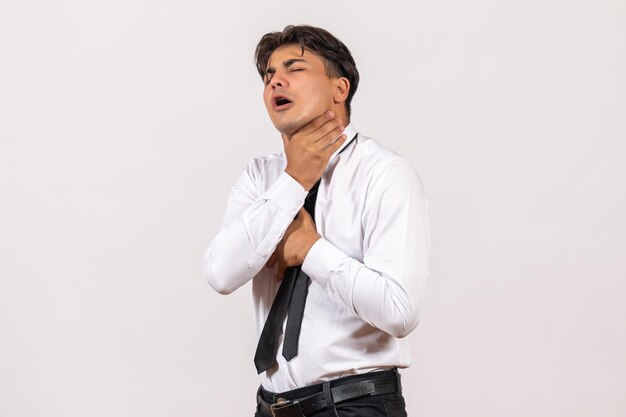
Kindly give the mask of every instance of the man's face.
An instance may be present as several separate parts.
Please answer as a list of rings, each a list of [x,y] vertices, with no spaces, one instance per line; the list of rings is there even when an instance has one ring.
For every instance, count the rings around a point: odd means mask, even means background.
[[[306,50],[302,53],[300,45],[286,45],[275,50],[269,58],[264,91],[264,102],[272,122],[278,131],[287,135],[291,135],[316,117],[333,108],[333,94],[335,90],[337,78],[329,78],[326,72],[323,59],[319,56]]]

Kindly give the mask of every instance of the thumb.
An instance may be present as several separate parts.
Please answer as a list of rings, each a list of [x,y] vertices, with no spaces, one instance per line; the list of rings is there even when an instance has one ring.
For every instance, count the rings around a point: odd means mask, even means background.
[[[298,211],[297,216],[297,217],[303,220],[307,220],[311,222],[313,221],[311,216],[309,212],[303,207]]]

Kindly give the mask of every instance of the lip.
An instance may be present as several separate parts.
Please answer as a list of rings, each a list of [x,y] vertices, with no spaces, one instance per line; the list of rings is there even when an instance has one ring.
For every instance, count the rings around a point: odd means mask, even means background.
[[[278,112],[286,110],[292,107],[293,107],[294,104],[290,97],[287,96],[282,94],[277,94],[272,96],[272,104],[273,110]],[[277,105],[277,100],[282,98],[283,99],[289,100],[289,103],[284,104],[280,105]]]

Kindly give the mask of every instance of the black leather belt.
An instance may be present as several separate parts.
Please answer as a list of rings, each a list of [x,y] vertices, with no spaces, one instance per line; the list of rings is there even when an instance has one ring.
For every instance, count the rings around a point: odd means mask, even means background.
[[[300,398],[293,398],[289,399],[296,390],[274,395],[275,403],[267,402],[261,394],[261,387],[256,397],[261,410],[264,414],[268,414],[274,417],[307,417],[318,411],[330,408],[331,404],[337,404],[349,400],[367,396],[397,393],[402,392],[399,372],[395,369],[391,371],[376,372],[364,375],[371,377],[366,379],[356,378],[364,376],[362,375],[342,378],[306,388],[315,390],[319,392]]]

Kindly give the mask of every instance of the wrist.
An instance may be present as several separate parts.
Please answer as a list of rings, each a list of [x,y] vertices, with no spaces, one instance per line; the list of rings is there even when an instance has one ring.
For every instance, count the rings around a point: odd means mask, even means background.
[[[288,167],[285,170],[285,172],[301,185],[306,191],[308,191],[314,186],[315,182],[308,181],[300,176],[296,174]]]
[[[303,264],[305,259],[313,245],[320,239],[321,239],[321,235],[320,235],[316,232],[312,232],[306,236],[305,240],[303,243],[302,250],[300,254],[299,265]]]

